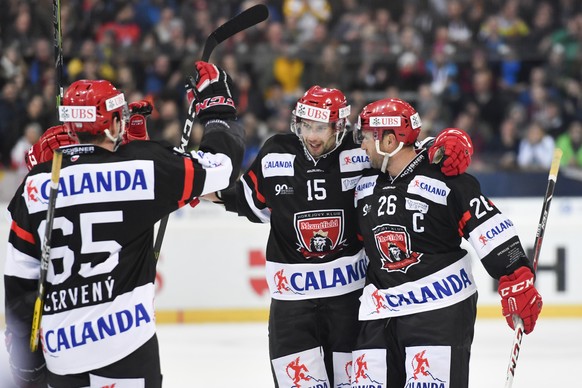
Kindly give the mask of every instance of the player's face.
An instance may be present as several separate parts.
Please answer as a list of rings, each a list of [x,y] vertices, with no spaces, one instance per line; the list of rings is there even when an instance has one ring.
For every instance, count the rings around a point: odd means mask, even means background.
[[[377,152],[374,131],[362,131],[362,135],[363,137],[361,145],[361,149],[365,150],[366,153],[370,159],[371,167],[375,169],[380,169],[382,165],[383,160],[383,156]]]
[[[299,124],[300,133],[305,146],[310,154],[315,158],[319,157],[333,149],[336,145],[336,139],[335,134],[330,123],[323,123],[304,119]]]

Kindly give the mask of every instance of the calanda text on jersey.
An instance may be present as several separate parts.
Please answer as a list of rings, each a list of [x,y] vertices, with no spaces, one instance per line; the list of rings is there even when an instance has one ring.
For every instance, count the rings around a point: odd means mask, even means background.
[[[272,298],[283,300],[298,300],[343,295],[363,287],[368,262],[356,233],[355,210],[353,203],[354,189],[364,170],[370,167],[369,160],[364,151],[354,144],[350,136],[346,136],[337,149],[316,161],[307,155],[298,137],[293,134],[279,134],[269,138],[251,166],[236,185],[237,195],[227,194],[223,196],[227,210],[235,211],[254,222],[270,222],[271,228],[266,250],[266,276]]]
[[[476,292],[476,285],[471,270],[470,255],[460,246],[462,238],[467,239],[490,275],[497,279],[501,276],[513,272],[518,266],[530,265],[518,237],[513,222],[501,213],[481,191],[478,181],[469,173],[447,178],[437,166],[428,163],[427,151],[419,153],[399,175],[393,178],[386,174],[364,176],[356,186],[356,201],[359,222],[369,260],[367,283],[362,296],[359,319],[368,320],[405,315],[447,307],[465,299]]]
[[[76,145],[65,148],[55,212],[45,301],[41,325],[41,341],[47,366],[51,372],[58,374],[74,374],[101,368],[129,355],[152,337],[155,332],[154,305],[156,262],[153,252],[153,226],[159,219],[191,201],[195,197],[226,187],[236,178],[242,157],[242,146],[230,136],[214,135],[202,141],[201,149],[216,151],[192,155],[173,152],[161,143],[136,141],[122,146],[115,152],[91,145]],[[5,272],[7,326],[16,336],[30,336],[32,311],[39,274],[41,250],[48,200],[51,162],[34,167],[18,190],[9,207],[12,218]]]

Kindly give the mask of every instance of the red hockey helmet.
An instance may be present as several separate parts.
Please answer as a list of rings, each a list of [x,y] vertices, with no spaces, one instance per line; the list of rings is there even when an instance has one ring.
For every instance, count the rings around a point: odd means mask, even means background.
[[[303,120],[309,120],[321,123],[324,126],[329,124],[334,132],[335,142],[327,144],[323,154],[314,156],[318,158],[335,150],[341,143],[345,135],[348,122],[348,117],[350,113],[350,107],[345,96],[340,90],[331,88],[323,88],[317,85],[311,87],[298,101],[292,114],[291,123],[291,130],[298,136],[304,147],[306,154],[313,158],[313,157],[304,142],[301,124]]]
[[[406,145],[414,144],[420,133],[422,124],[419,115],[413,107],[405,101],[395,98],[388,98],[371,103],[365,106],[359,114],[354,137],[357,143],[361,143],[363,136],[362,131],[373,131],[375,140],[381,139],[384,131],[392,131],[395,135],[398,141]]]
[[[332,123],[334,126],[334,130],[344,130],[346,121],[350,113],[350,107],[345,96],[340,90],[331,88],[323,88],[317,85],[311,87],[297,102],[294,112],[294,124],[298,123],[302,119],[311,120],[326,123]]]
[[[62,104],[59,108],[59,117],[61,121],[69,124],[72,130],[76,132],[87,132],[91,134],[96,135],[103,133],[110,128],[115,112],[119,113],[119,119],[126,122],[129,114],[124,94],[117,90],[109,81],[103,80],[78,80],[71,84],[64,95]]]

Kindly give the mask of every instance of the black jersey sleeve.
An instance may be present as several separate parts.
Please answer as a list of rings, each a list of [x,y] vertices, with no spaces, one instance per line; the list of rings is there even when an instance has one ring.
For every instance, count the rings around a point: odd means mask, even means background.
[[[531,266],[518,236],[514,222],[501,212],[490,199],[485,196],[481,191],[479,182],[472,176],[468,174],[464,174],[451,180],[454,194],[451,204],[454,208],[458,223],[459,235],[464,238],[471,244],[488,273],[493,277],[497,279],[502,276],[513,272],[517,268],[523,266]]]

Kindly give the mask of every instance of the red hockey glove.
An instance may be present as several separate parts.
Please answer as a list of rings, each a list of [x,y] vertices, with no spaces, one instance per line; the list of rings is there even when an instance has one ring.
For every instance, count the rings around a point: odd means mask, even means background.
[[[141,101],[130,103],[128,107],[131,115],[129,119],[128,126],[123,136],[123,140],[122,144],[126,144],[134,140],[149,140],[149,136],[147,132],[146,121],[146,117],[152,113],[153,107],[149,101],[145,100],[141,100]]]
[[[29,170],[36,165],[44,162],[52,160],[54,150],[62,146],[73,144],[77,144],[79,142],[75,133],[67,129],[62,125],[50,127],[29,150],[25,157],[26,164]]]
[[[188,100],[193,94],[195,102],[195,112],[202,122],[205,122],[213,119],[228,120],[232,120],[236,118],[236,107],[232,96],[233,86],[232,78],[223,70],[215,65],[206,62],[198,61],[196,64],[196,73],[194,77],[189,77],[186,87]]]
[[[470,164],[473,151],[473,146],[470,136],[463,130],[456,128],[448,128],[439,133],[435,140],[433,145],[429,148],[428,153],[430,162],[436,164],[440,163],[442,172],[448,176],[452,176],[459,175],[465,172]]]
[[[151,103],[147,100],[139,100],[141,101],[134,102],[129,104],[128,107],[130,114],[131,115],[138,114],[142,115],[146,117],[150,115],[153,111],[153,107]]]
[[[528,334],[533,331],[535,325],[543,304],[541,295],[539,294],[534,285],[534,275],[528,267],[520,267],[513,274],[502,276],[499,281],[498,291],[501,296],[502,312],[511,328],[514,329],[512,315],[516,314],[523,320],[525,333]]]

